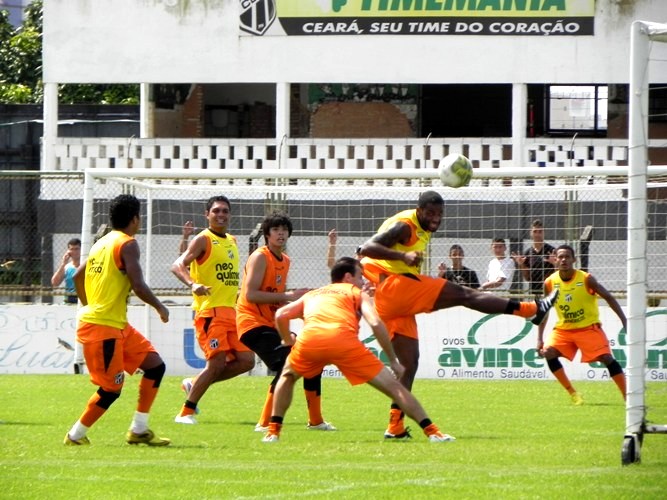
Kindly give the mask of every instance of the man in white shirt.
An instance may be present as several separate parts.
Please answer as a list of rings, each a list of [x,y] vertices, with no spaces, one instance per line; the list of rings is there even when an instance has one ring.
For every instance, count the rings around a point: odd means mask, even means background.
[[[512,258],[505,255],[506,249],[505,239],[500,238],[494,238],[491,247],[494,257],[489,263],[486,281],[480,286],[480,290],[492,290],[501,291],[510,289],[512,278],[515,268],[515,264]]]

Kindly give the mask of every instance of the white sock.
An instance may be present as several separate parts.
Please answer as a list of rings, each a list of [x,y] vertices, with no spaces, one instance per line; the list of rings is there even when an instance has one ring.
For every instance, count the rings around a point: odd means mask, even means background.
[[[130,428],[131,431],[136,434],[142,434],[148,430],[148,423],[149,413],[144,413],[135,411],[134,416]]]
[[[68,433],[71,440],[77,441],[86,436],[87,430],[90,428],[77,421],[72,427]]]
[[[75,352],[74,357],[74,363],[84,365],[83,346],[80,342],[76,341],[75,340],[74,346],[75,350],[73,351]]]

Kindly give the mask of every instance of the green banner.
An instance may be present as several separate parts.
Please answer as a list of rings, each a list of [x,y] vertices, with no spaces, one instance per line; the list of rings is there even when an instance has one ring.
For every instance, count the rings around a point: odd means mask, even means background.
[[[322,35],[469,35],[534,36],[589,36],[594,34],[595,0],[240,0],[241,9],[240,22],[241,33],[247,35],[317,36]]]

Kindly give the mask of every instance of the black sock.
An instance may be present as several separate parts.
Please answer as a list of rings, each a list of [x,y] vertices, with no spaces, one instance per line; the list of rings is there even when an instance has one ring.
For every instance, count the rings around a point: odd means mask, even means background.
[[[433,423],[432,422],[429,418],[428,418],[426,418],[419,422],[419,426],[423,429],[424,429]]]
[[[515,310],[516,311],[520,309],[520,304],[518,300],[516,299],[509,299],[507,305],[505,309],[504,314],[513,314]]]

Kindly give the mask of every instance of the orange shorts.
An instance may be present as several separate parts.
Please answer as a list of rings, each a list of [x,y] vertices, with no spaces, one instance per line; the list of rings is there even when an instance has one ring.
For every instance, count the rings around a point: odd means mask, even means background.
[[[196,314],[194,322],[197,340],[206,360],[210,359],[218,353],[223,352],[227,354],[226,360],[234,359],[233,352],[247,352],[251,350],[240,342],[237,334],[235,309],[228,307],[217,307],[213,309],[206,310]]]
[[[552,347],[560,352],[568,360],[572,361],[577,351],[581,350],[581,362],[585,363],[589,363],[594,361],[604,354],[612,354],[607,336],[602,329],[600,324],[595,324],[588,327],[572,330],[554,329],[551,334],[544,348]]]
[[[375,304],[378,314],[385,323],[392,338],[397,334],[416,339],[418,338],[415,314],[432,312],[434,305],[446,283],[446,280],[422,275],[398,275],[390,275],[377,285],[375,293]]]
[[[91,324],[81,321],[77,329],[77,340],[83,344],[83,353],[92,383],[109,392],[120,392],[124,383],[124,373],[134,374],[149,352],[156,352],[151,343],[139,332],[129,324],[122,329],[104,325]]]
[[[333,340],[321,341],[314,340],[303,342],[297,336],[297,342],[292,348],[287,359],[294,370],[305,378],[312,378],[321,374],[325,366],[331,364],[336,365],[352,386],[368,382],[378,375],[384,367],[383,363],[368,349],[360,341],[348,342],[341,342]]]

